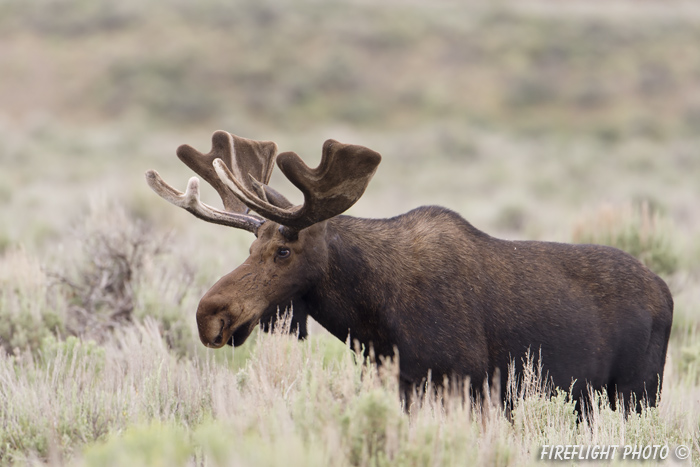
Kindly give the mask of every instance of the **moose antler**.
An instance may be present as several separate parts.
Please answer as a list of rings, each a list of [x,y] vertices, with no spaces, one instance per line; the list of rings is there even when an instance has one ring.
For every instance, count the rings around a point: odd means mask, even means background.
[[[232,172],[241,180],[248,180],[247,174],[252,176],[263,184],[268,184],[273,168],[278,146],[273,142],[265,142],[252,140],[233,135],[224,131],[216,131],[212,136],[212,150],[207,154],[203,154],[189,145],[181,145],[176,152],[179,159],[216,189],[222,199],[225,209],[230,212],[247,213],[247,207],[225,186],[217,175],[212,165],[214,160],[221,159]],[[252,189],[252,184],[247,186]]]
[[[164,181],[157,171],[153,170],[146,171],[146,180],[149,186],[160,196],[167,201],[190,212],[197,217],[206,221],[222,225],[243,229],[256,234],[258,229],[264,220],[253,216],[225,211],[219,210],[201,202],[199,194],[199,180],[195,177],[190,178],[185,193],[178,191]]]
[[[181,161],[212,185],[219,194],[223,202],[225,211],[218,210],[201,202],[199,195],[199,180],[195,177],[191,178],[184,194],[167,184],[156,171],[151,170],[146,173],[147,183],[157,194],[174,205],[184,208],[199,218],[210,222],[247,230],[257,234],[257,230],[264,220],[254,216],[247,215],[248,209],[221,180],[212,166],[213,160],[219,160],[238,177],[248,181],[247,187],[263,193],[264,199],[273,198],[274,202],[284,206],[292,205],[285,198],[265,185],[270,179],[277,150],[275,142],[262,142],[239,137],[224,131],[216,131],[212,136],[212,150],[206,155],[187,145],[180,146],[176,152]],[[245,175],[259,179],[262,183],[248,179]]]
[[[213,165],[220,179],[250,208],[265,218],[278,223],[285,227],[283,233],[290,238],[294,238],[300,230],[344,212],[361,197],[381,160],[381,156],[376,152],[362,146],[345,144],[332,140],[328,140],[323,144],[322,159],[317,169],[310,169],[295,152],[286,152],[279,155],[277,159],[278,166],[290,181],[301,190],[304,196],[304,204],[300,206],[281,206],[277,203],[273,204],[260,196],[261,184],[250,176],[249,182],[258,194],[253,193],[236,174],[231,172],[223,160],[214,160]]]

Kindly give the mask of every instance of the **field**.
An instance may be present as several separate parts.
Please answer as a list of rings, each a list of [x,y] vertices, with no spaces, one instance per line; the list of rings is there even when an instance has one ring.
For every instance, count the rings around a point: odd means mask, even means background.
[[[545,1],[458,2],[265,0],[204,1],[0,0],[0,401],[0,465],[253,465],[499,465],[541,465],[542,445],[662,445],[672,452],[663,464],[700,464],[700,47],[700,6],[680,1],[611,2]],[[365,195],[348,214],[369,217],[391,217],[420,205],[439,204],[455,210],[480,229],[503,238],[611,244],[632,253],[665,279],[674,294],[675,313],[660,405],[626,419],[601,400],[598,410],[578,424],[564,390],[552,400],[541,395],[537,369],[532,367],[509,420],[496,400],[474,408],[452,393],[428,394],[409,407],[402,407],[391,363],[378,372],[316,324],[308,341],[298,342],[283,333],[255,334],[243,347],[209,350],[199,343],[193,315],[200,297],[217,279],[244,261],[253,235],[202,222],[150,192],[142,174],[152,168],[181,190],[192,174],[175,157],[176,146],[186,143],[208,152],[211,134],[219,128],[252,139],[272,140],[316,166],[324,139],[366,145],[384,157]],[[297,203],[302,198],[277,170],[271,184]],[[615,460],[585,461],[585,465],[628,465],[619,452]],[[218,206],[217,193],[205,186],[203,200]],[[691,459],[678,461],[674,448],[687,445]]]

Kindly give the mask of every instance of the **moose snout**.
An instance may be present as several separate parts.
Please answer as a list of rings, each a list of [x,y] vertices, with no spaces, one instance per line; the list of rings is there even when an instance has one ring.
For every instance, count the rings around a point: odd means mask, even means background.
[[[220,348],[224,343],[225,320],[214,318],[202,319],[198,317],[197,321],[200,340],[206,347]]]
[[[231,322],[227,309],[202,298],[198,307],[196,315],[196,319],[200,340],[206,347],[217,348],[222,347],[228,339],[229,330]]]
[[[206,346],[210,348],[219,348],[230,342],[232,337],[234,338],[233,345],[239,345],[243,343],[259,320],[258,313],[248,311],[249,307],[237,300],[224,297],[219,294],[204,295],[198,306],[196,318],[200,340]],[[255,310],[261,307],[251,307]]]

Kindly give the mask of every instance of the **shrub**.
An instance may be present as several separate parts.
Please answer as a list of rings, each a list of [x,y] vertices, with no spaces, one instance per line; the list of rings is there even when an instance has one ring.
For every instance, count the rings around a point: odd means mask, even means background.
[[[342,420],[343,435],[346,439],[349,460],[352,465],[391,465],[398,446],[398,441],[404,424],[398,399],[384,388],[377,388],[358,395],[346,412]]]
[[[65,316],[63,312],[63,304],[59,295],[50,290],[46,274],[36,259],[30,256],[23,249],[9,249],[0,259],[0,348],[6,352],[14,352],[27,349],[34,351],[39,349],[44,338],[53,334],[61,335],[65,334]]]
[[[72,236],[76,241],[77,251],[69,253],[68,264],[51,274],[67,301],[67,328],[71,334],[89,337],[102,342],[108,332],[119,326],[133,321],[133,315],[139,299],[138,293],[144,282],[157,283],[156,277],[170,277],[162,271],[153,271],[152,263],[168,251],[167,236],[156,234],[143,222],[130,218],[122,206],[101,202],[92,205],[89,213],[74,231]],[[176,329],[177,325],[169,317],[165,321],[166,329]],[[183,296],[184,292],[177,290],[176,295]],[[154,277],[145,277],[151,272]],[[149,309],[161,308],[152,305]]]
[[[132,426],[126,429],[120,436],[111,438],[106,442],[90,446],[85,452],[85,465],[90,466],[177,466],[186,466],[193,453],[193,449],[188,432],[182,427],[175,424],[164,424],[155,422],[149,424]]]

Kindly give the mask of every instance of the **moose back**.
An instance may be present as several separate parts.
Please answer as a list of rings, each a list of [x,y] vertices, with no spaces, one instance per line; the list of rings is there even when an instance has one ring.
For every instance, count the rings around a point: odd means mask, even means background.
[[[255,141],[218,131],[212,136],[212,150],[205,155],[186,145],[177,149],[177,156],[215,188],[223,200],[224,211],[200,202],[198,178],[192,177],[184,194],[167,185],[154,170],[146,173],[148,184],[163,198],[205,220],[250,231],[256,235],[247,261],[218,281],[201,299],[196,315],[200,339],[206,346],[241,345],[259,322],[269,323],[279,308],[293,302],[294,318],[304,336],[306,316],[311,316],[338,339],[358,341],[377,355],[390,356],[398,349],[402,383],[419,384],[431,372],[436,382],[445,377],[469,377],[475,393],[482,389],[484,381],[500,371],[502,393],[510,361],[519,364],[528,351],[538,355],[550,382],[585,399],[586,385],[608,393],[612,402],[619,398],[655,404],[660,391],[673,312],[673,300],[666,284],[632,256],[612,247],[527,241],[507,241],[488,236],[452,211],[439,207],[422,207],[391,219],[363,219],[340,215],[362,196],[382,157],[368,148],[329,140],[324,144],[319,168],[309,169],[294,152],[278,154],[275,143]],[[275,159],[282,172],[304,194],[304,203],[297,207],[267,185]]]

